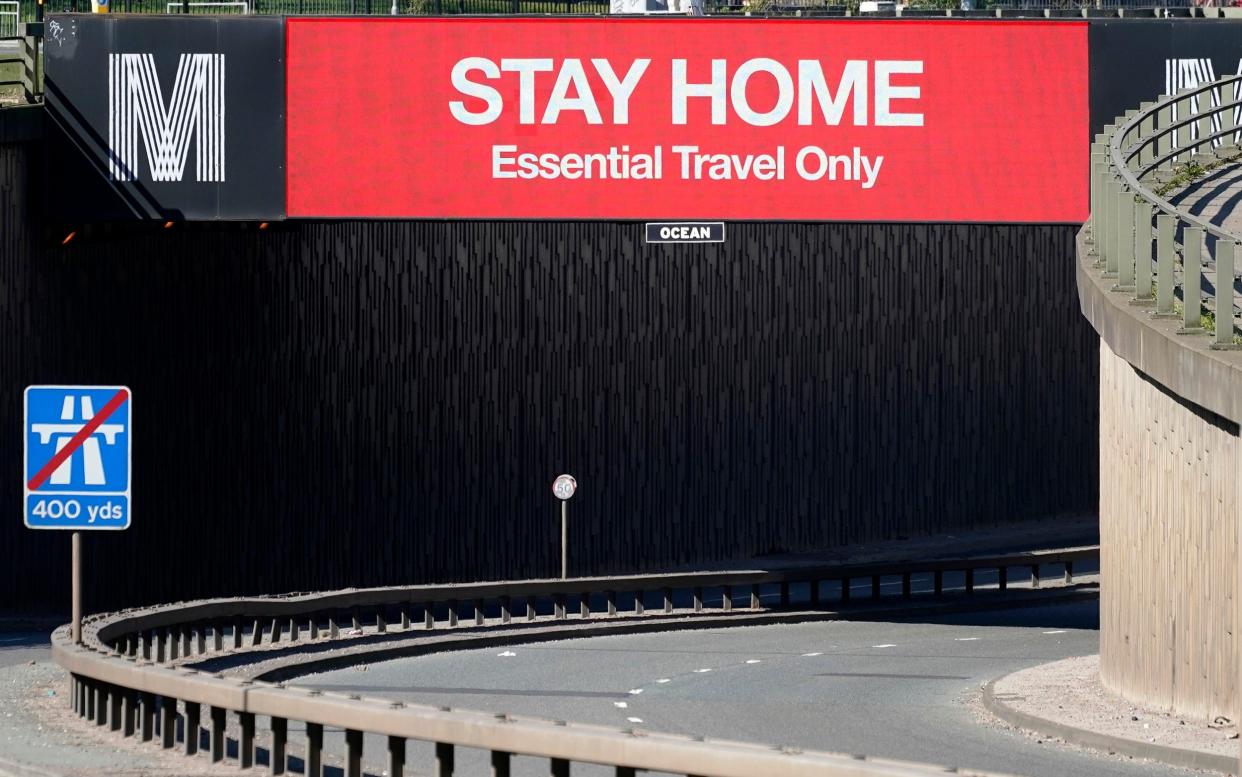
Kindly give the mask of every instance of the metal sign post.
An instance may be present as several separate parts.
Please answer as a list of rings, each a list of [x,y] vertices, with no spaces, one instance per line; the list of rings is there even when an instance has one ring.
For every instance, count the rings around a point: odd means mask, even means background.
[[[561,579],[567,579],[567,546],[568,542],[567,519],[567,509],[568,501],[574,494],[576,490],[576,480],[568,474],[562,474],[555,479],[552,488],[554,495],[561,500]]]
[[[72,564],[71,577],[72,639],[80,644],[82,611],[81,534],[83,530],[123,530],[130,526],[132,411],[131,392],[124,386],[28,386],[24,396],[24,522],[29,529],[66,529],[72,531]]]

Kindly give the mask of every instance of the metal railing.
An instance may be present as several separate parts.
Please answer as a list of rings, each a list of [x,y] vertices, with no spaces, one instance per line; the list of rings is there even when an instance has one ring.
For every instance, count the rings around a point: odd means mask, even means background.
[[[304,774],[319,777],[324,766],[324,727],[345,730],[345,777],[361,776],[364,734],[387,736],[387,774],[398,777],[405,773],[408,741],[434,744],[433,775],[447,777],[455,773],[456,747],[488,751],[493,775],[507,775],[513,755],[547,758],[551,775],[568,775],[572,763],[602,764],[627,777],[644,770],[709,777],[752,777],[763,775],[838,777],[910,777],[944,773],[930,766],[776,747],[455,710],[326,692],[215,674],[185,664],[238,651],[343,647],[351,637],[382,643],[431,630],[457,629],[485,634],[489,629],[611,624],[632,628],[653,628],[653,618],[677,628],[698,617],[716,626],[767,611],[821,608],[823,583],[837,582],[842,607],[851,601],[852,580],[870,580],[871,599],[881,601],[885,577],[900,581],[901,600],[915,598],[913,576],[927,574],[930,599],[946,595],[945,573],[961,573],[963,597],[975,594],[977,570],[997,570],[997,589],[1005,590],[1012,567],[1030,568],[1032,587],[1039,587],[1042,568],[1059,567],[1066,583],[1073,583],[1075,561],[1098,559],[1098,547],[958,559],[846,565],[775,571],[741,571],[362,589],[315,594],[192,602],[91,617],[83,627],[83,644],[74,644],[66,627],[53,633],[54,659],[71,673],[71,703],[76,713],[118,734],[175,748],[179,726],[186,755],[197,754],[205,727],[211,761],[225,759],[228,721],[236,720],[235,750],[240,767],[253,766],[256,756],[255,715],[271,717],[268,760],[273,774],[285,773],[290,755],[289,721],[305,723]],[[546,631],[530,631],[530,635],[546,639]]]
[[[1239,235],[1192,213],[1166,197],[1218,169],[1242,162],[1242,149],[1238,149],[1242,76],[1230,76],[1202,86],[1185,89],[1129,112],[1104,129],[1092,145],[1091,216],[1088,225],[1088,253],[1105,278],[1115,279],[1114,291],[1130,294],[1134,305],[1154,307],[1154,318],[1181,318],[1183,335],[1212,331],[1211,348],[1236,349],[1234,283]]]

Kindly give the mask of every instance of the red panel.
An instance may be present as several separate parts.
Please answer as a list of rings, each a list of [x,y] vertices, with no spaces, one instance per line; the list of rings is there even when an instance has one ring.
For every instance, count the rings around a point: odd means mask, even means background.
[[[293,19],[288,20],[288,214],[292,217],[503,218],[694,218],[788,220],[1078,222],[1087,216],[1087,24],[1082,22],[864,21],[649,19]],[[676,60],[685,60],[684,84],[709,84],[715,59],[725,60],[722,96],[686,96],[685,123],[675,124]],[[529,120],[522,122],[519,64],[505,60],[536,60],[531,80]],[[453,69],[468,56],[489,61],[463,75],[483,97],[465,95],[454,86]],[[627,99],[612,97],[640,58],[650,60]],[[621,149],[653,156],[645,179],[639,157],[621,164]],[[488,123],[465,123],[454,116],[454,102],[463,117],[478,122],[492,103],[500,110]],[[559,116],[547,112],[559,78],[563,80]],[[612,91],[595,60],[605,60],[614,78]],[[700,165],[686,146],[714,156]],[[834,98],[843,109],[840,116],[824,116]],[[524,170],[517,157],[528,152],[537,163]],[[835,179],[817,176],[826,157]],[[566,178],[587,167],[592,177]],[[534,178],[496,176],[532,171]]]

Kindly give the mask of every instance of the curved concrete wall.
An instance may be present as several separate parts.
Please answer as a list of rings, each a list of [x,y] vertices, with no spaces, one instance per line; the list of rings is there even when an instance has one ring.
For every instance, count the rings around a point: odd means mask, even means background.
[[[1150,309],[1129,304],[1129,295],[1110,292],[1111,285],[1087,259],[1080,239],[1078,277],[1082,310],[1100,334],[1100,432],[1099,441],[1101,565],[1101,680],[1108,689],[1136,703],[1206,720],[1222,715],[1236,721],[1238,660],[1234,631],[1238,618],[1238,538],[1242,453],[1236,404],[1242,397],[1242,356],[1208,349],[1208,337],[1177,335],[1177,321],[1152,319]]]
[[[1236,618],[1237,534],[1240,444],[1236,424],[1183,400],[1136,369],[1102,342],[1100,349],[1100,397],[1101,679],[1108,688],[1135,702],[1208,719],[1221,714],[1234,719],[1237,667],[1233,635]]]

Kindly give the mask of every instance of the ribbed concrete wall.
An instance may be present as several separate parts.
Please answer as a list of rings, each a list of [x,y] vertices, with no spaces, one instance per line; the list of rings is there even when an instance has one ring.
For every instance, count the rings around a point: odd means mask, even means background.
[[[1240,444],[1237,425],[1177,396],[1115,354],[1102,338],[1100,349],[1100,510],[1102,584],[1101,599],[1101,675],[1104,685],[1129,700],[1208,720],[1220,714],[1235,719],[1238,668],[1235,642],[1239,466]]]

